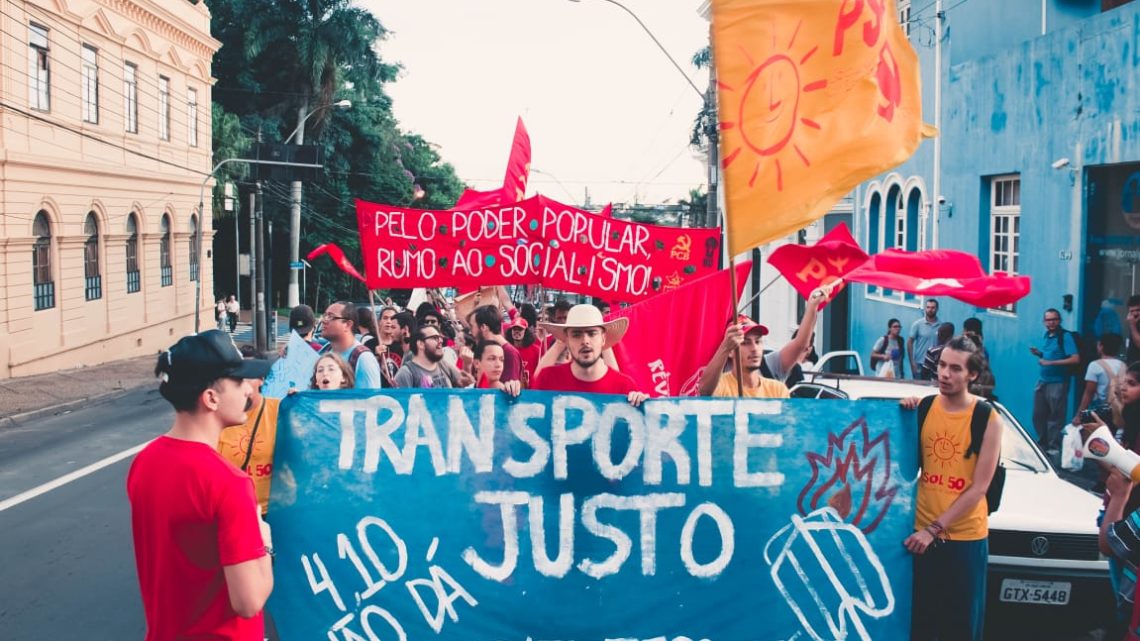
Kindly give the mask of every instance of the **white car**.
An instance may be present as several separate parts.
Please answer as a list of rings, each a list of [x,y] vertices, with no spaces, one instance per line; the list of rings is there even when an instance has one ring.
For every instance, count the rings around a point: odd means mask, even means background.
[[[987,589],[987,635],[991,638],[1037,638],[1032,631],[1056,633],[1081,632],[1102,627],[1111,619],[1115,603],[1108,577],[1108,561],[1099,553],[1097,519],[1102,499],[1061,478],[1022,426],[1002,404],[993,404],[1004,420],[1001,460],[1007,471],[1000,509],[990,515],[989,558]],[[838,376],[808,372],[807,379],[790,390],[793,398],[848,399],[897,399],[938,393],[934,385],[916,381]]]

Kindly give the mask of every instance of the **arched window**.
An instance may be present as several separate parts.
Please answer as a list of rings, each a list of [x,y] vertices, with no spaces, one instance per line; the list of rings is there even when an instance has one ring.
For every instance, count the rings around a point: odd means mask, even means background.
[[[197,215],[192,215],[190,219],[189,260],[190,282],[196,282],[199,277],[199,259],[198,220]]]
[[[52,236],[50,223],[46,211],[41,210],[37,213],[33,223],[33,234],[35,238],[33,251],[34,310],[49,309],[55,307],[54,284],[52,269]]]
[[[884,248],[906,249],[905,241],[907,230],[905,204],[900,186],[894,185],[888,190],[886,200],[886,213],[887,225],[884,230]]]
[[[127,293],[135,293],[141,290],[141,281],[138,258],[138,224],[136,214],[132,211],[128,216],[126,230],[128,237],[126,244],[126,267],[127,289]]]
[[[97,215],[93,211],[88,213],[84,226],[84,232],[87,237],[84,247],[85,293],[85,299],[89,301],[102,298],[101,277],[99,259],[99,233]]]
[[[172,285],[173,281],[171,258],[171,228],[169,216],[163,215],[160,228],[161,235],[160,246],[160,266],[161,286],[164,287]]]
[[[909,251],[917,251],[921,248],[919,247],[920,233],[920,212],[922,205],[922,191],[917,187],[912,187],[907,196],[906,205],[906,226],[907,228],[905,248]]]
[[[882,195],[878,190],[874,190],[871,194],[868,200],[867,208],[868,228],[868,236],[866,242],[867,252],[872,255],[877,253],[881,250],[880,233],[882,222]],[[867,284],[867,292],[872,293],[878,290],[878,286]]]

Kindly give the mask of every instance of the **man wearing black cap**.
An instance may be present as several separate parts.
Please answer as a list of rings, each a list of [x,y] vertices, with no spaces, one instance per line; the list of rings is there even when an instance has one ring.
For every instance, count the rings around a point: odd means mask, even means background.
[[[228,335],[217,329],[185,337],[159,356],[155,371],[161,381],[159,393],[173,405],[176,412],[173,428],[146,446],[133,460],[127,479],[137,571],[148,630],[146,639],[205,638],[260,641],[265,633],[261,610],[273,587],[270,527],[262,522],[251,479],[215,451],[223,428],[246,421],[252,392],[248,379],[265,378],[270,364],[263,360],[245,360]]]
[[[290,311],[289,327],[313,347],[314,350],[319,351],[323,347],[320,343],[313,340],[313,334],[315,329],[316,321],[314,311],[308,305],[300,304]]]

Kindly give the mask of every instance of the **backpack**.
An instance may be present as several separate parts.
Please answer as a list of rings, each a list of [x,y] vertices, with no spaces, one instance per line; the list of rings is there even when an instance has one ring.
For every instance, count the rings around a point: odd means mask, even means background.
[[[1075,378],[1082,380],[1087,370],[1088,364],[1096,360],[1098,356],[1095,341],[1092,342],[1084,340],[1078,332],[1061,328],[1061,335],[1059,343],[1059,347],[1064,358],[1070,356],[1065,350],[1064,335],[1069,334],[1072,338],[1077,350],[1079,361],[1076,365],[1071,365],[1066,367],[1070,375]]]
[[[971,441],[965,453],[965,458],[979,454],[989,420],[994,408],[984,400],[978,399],[973,410],[970,423]],[[1000,456],[992,479],[985,495],[989,514],[996,512],[1000,507],[1002,495],[1006,478],[1006,468],[1001,464]],[[918,424],[919,428],[918,449],[920,466],[922,459],[922,450],[921,431],[934,400],[938,395],[932,395],[923,398],[918,405]]]
[[[368,348],[361,344],[356,344],[347,361],[347,363],[354,374],[356,370],[356,365],[361,355],[370,351]],[[324,349],[320,351],[320,354],[332,353],[332,347],[330,342]]]

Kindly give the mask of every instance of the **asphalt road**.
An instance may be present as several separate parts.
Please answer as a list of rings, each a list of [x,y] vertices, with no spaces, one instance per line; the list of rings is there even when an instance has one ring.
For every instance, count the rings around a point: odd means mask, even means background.
[[[131,456],[9,508],[10,498],[145,442],[169,429],[174,412],[152,387],[68,413],[0,429],[0,548],[3,559],[0,584],[0,638],[13,641],[57,638],[99,641],[141,640],[146,632],[134,565],[125,479]]]

